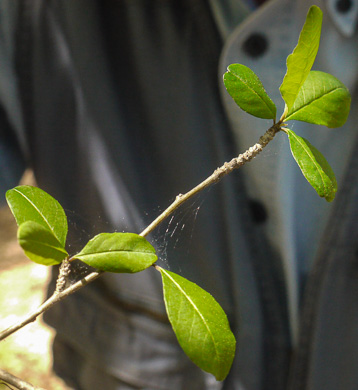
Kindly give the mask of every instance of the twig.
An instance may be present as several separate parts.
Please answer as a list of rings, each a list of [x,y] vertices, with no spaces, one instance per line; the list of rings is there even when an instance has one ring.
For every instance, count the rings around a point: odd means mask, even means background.
[[[250,161],[260,153],[263,149],[274,137],[280,129],[281,121],[268,129],[264,135],[260,137],[259,142],[237,157],[232,159],[230,162],[226,162],[224,165],[217,169],[206,179],[187,193],[178,195],[173,203],[161,214],[144,230],[139,234],[144,237],[154,230],[158,226],[178,208],[182,204],[204,189],[218,182],[221,178]]]
[[[20,390],[44,390],[44,389],[37,387],[36,387],[29,383],[5,371],[0,368],[0,379],[6,383],[4,384],[9,384],[15,387]]]
[[[173,203],[161,214],[145,229],[139,234],[145,237],[157,227],[182,204],[201,191],[222,179],[226,175],[250,161],[260,153],[263,149],[274,137],[281,129],[282,120],[268,129],[264,135],[260,137],[259,141],[245,152],[217,169],[206,179],[187,193],[178,195]],[[74,284],[62,291],[56,290],[54,294],[45,302],[33,312],[20,322],[8,328],[0,333],[0,341],[4,339],[29,323],[34,321],[38,316],[46,311],[60,301],[96,279],[104,272],[93,272]]]
[[[94,272],[88,275],[82,279],[61,292],[55,293],[47,300],[40,306],[34,311],[28,315],[25,319],[14,325],[6,329],[0,333],[0,341],[6,338],[20,329],[26,325],[36,320],[37,317],[49,309],[54,305],[59,302],[66,297],[70,295],[91,282],[98,278],[103,272],[99,271],[98,272]]]

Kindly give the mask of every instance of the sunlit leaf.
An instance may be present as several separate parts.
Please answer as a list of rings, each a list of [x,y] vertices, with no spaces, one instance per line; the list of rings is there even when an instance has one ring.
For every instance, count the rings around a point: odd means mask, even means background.
[[[265,119],[275,119],[276,115],[276,107],[275,105],[267,94],[261,82],[257,76],[252,70],[245,66],[240,64],[233,64],[228,66],[228,70],[224,75],[224,83],[227,90],[238,106],[245,111],[254,116]]]
[[[320,125],[324,125],[331,128],[342,126],[346,122],[350,109],[351,97],[347,88],[338,79],[331,75],[320,71],[311,71],[301,89],[292,108],[288,112],[285,121],[292,120],[298,120]]]
[[[121,273],[134,273],[142,271],[152,265],[157,259],[154,248],[145,238],[133,233],[101,233],[90,240],[80,253],[73,257],[99,270],[103,271]]]
[[[50,230],[36,222],[28,221],[21,224],[18,229],[18,240],[25,253],[29,259],[37,263],[45,265],[51,265],[58,264],[68,256],[66,251],[61,244]]]
[[[324,197],[329,202],[334,199],[337,188],[337,184],[334,173],[333,171],[324,157],[318,150],[305,139],[296,135],[292,130],[286,129],[289,139],[291,151],[293,156],[300,168],[303,174],[308,181],[317,192],[320,197]]]
[[[51,231],[64,248],[65,245],[68,227],[65,213],[61,205],[52,197],[44,191],[36,187],[28,186],[19,186],[7,191],[6,198],[9,206],[19,226],[26,221],[31,221],[36,222]]]
[[[233,360],[235,352],[235,338],[230,329],[228,320],[223,310],[211,295],[195,284],[180,276],[172,272],[156,267],[161,272],[163,283],[164,299],[169,319],[179,342],[184,351],[192,361],[202,369],[214,375],[217,380],[224,380],[230,370]]]
[[[289,55],[287,59],[287,71],[281,86],[280,87],[281,94],[286,104],[288,111],[290,111],[293,105],[301,87],[306,79],[310,71],[315,60],[319,45],[322,22],[322,11],[316,6],[311,6],[308,12],[305,23],[299,37],[298,43],[292,54]]]

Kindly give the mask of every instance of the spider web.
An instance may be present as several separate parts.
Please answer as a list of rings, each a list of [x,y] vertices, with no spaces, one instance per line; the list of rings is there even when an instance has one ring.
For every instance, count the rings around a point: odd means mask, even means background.
[[[163,264],[168,269],[170,270],[169,253],[179,249],[189,254],[192,243],[195,227],[199,212],[206,198],[208,189],[201,193],[195,196],[195,198],[187,202],[180,207],[165,221],[157,228],[153,236],[153,245],[155,246],[158,257],[158,264]]]
[[[210,189],[206,189],[202,193],[198,194],[191,200],[182,205],[157,228],[152,234],[150,241],[155,248],[158,256],[158,264],[170,270],[169,257],[169,253],[179,249],[183,252],[190,253],[191,246],[196,222],[200,210]],[[75,212],[66,209],[65,211],[68,218],[69,230],[67,249],[71,256],[79,252],[95,234],[110,230],[110,224],[99,215],[97,221],[89,220]],[[69,274],[66,278],[66,287],[73,284],[95,270],[95,269],[80,261],[75,260],[71,262],[71,270]],[[158,215],[162,212],[158,210]]]

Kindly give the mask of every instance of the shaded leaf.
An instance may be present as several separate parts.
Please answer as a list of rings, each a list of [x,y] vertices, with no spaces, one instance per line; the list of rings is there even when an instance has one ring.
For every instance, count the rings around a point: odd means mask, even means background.
[[[163,283],[164,299],[168,316],[179,343],[184,351],[192,361],[202,369],[214,375],[217,380],[224,380],[228,374],[234,358],[236,340],[230,329],[228,320],[224,311],[211,295],[197,285],[178,275],[158,267],[155,267],[161,272]]]
[[[233,64],[228,66],[228,70],[224,75],[224,83],[227,90],[238,106],[245,111],[254,116],[265,119],[275,119],[276,115],[276,107],[275,105],[267,94],[261,82],[255,73],[249,68],[240,64]]]
[[[64,248],[65,245],[68,227],[65,213],[61,205],[52,197],[44,191],[36,187],[28,186],[19,186],[7,191],[6,198],[9,206],[19,226],[26,221],[32,221],[37,223],[50,230]]]
[[[305,139],[296,135],[292,130],[286,129],[289,139],[291,151],[293,156],[300,168],[303,174],[308,181],[317,192],[320,197],[324,197],[329,202],[333,201],[337,188],[337,184],[334,173],[333,171],[324,157],[318,150]]]
[[[21,224],[18,229],[18,240],[20,245],[29,259],[37,263],[45,265],[53,265],[58,264],[68,256],[66,251],[51,231],[47,228],[34,221],[28,221]]]
[[[324,125],[331,128],[342,126],[346,122],[350,109],[351,97],[349,92],[345,85],[332,75],[318,71],[311,71],[301,89],[292,108],[288,112],[285,121],[292,120],[298,120],[320,125]]]
[[[319,45],[322,22],[322,12],[318,6],[311,6],[309,10],[297,44],[292,54],[289,55],[287,59],[287,71],[280,88],[281,95],[286,104],[288,111],[290,111],[293,105],[301,87],[306,79],[310,71],[315,60]]]
[[[82,251],[73,257],[99,270],[103,271],[121,273],[134,273],[142,271],[152,265],[157,259],[154,248],[145,238],[133,233],[101,233],[90,240],[82,250]]]

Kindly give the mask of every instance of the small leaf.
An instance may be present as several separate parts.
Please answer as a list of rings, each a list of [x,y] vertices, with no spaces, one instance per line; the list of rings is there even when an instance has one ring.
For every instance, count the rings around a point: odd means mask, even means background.
[[[319,45],[322,22],[322,12],[318,6],[311,6],[308,12],[305,23],[302,29],[297,45],[292,54],[289,55],[287,59],[287,71],[280,88],[281,95],[286,104],[288,111],[290,111],[293,105],[301,87],[306,79],[310,71],[315,60]]]
[[[293,131],[286,129],[289,139],[291,151],[293,156],[300,168],[303,174],[308,181],[317,192],[320,197],[324,197],[329,202],[333,201],[337,188],[337,184],[334,173],[333,171],[324,157],[318,150],[305,139],[296,135]]]
[[[351,97],[349,92],[345,85],[332,75],[318,71],[311,71],[301,89],[292,108],[288,112],[285,121],[292,120],[298,120],[320,125],[324,125],[331,128],[342,126],[346,122],[350,109]]]
[[[36,187],[28,186],[19,186],[7,191],[6,198],[9,206],[19,226],[26,221],[34,221],[51,231],[64,248],[65,245],[68,227],[67,224],[67,219],[64,211],[60,204],[52,197],[44,191]]]
[[[235,338],[230,329],[228,320],[224,311],[211,295],[197,285],[178,275],[172,272],[167,271],[159,267],[155,267],[161,272],[163,283],[164,299],[169,319],[179,342],[184,351],[192,361],[202,369],[214,375],[217,380],[224,380],[228,374],[234,358],[235,352]]]
[[[21,224],[18,229],[18,240],[20,245],[29,259],[37,263],[44,265],[53,265],[58,264],[68,256],[66,251],[51,231],[47,228],[34,221],[28,221]]]
[[[254,72],[249,68],[240,64],[233,64],[228,66],[228,70],[224,75],[224,83],[227,90],[238,106],[245,111],[254,116],[265,119],[276,119],[276,107],[275,105],[267,94],[260,80]]]
[[[145,238],[133,233],[101,233],[90,240],[82,250],[82,251],[73,257],[99,270],[103,271],[121,273],[134,273],[142,271],[152,265],[157,259],[154,248]]]

